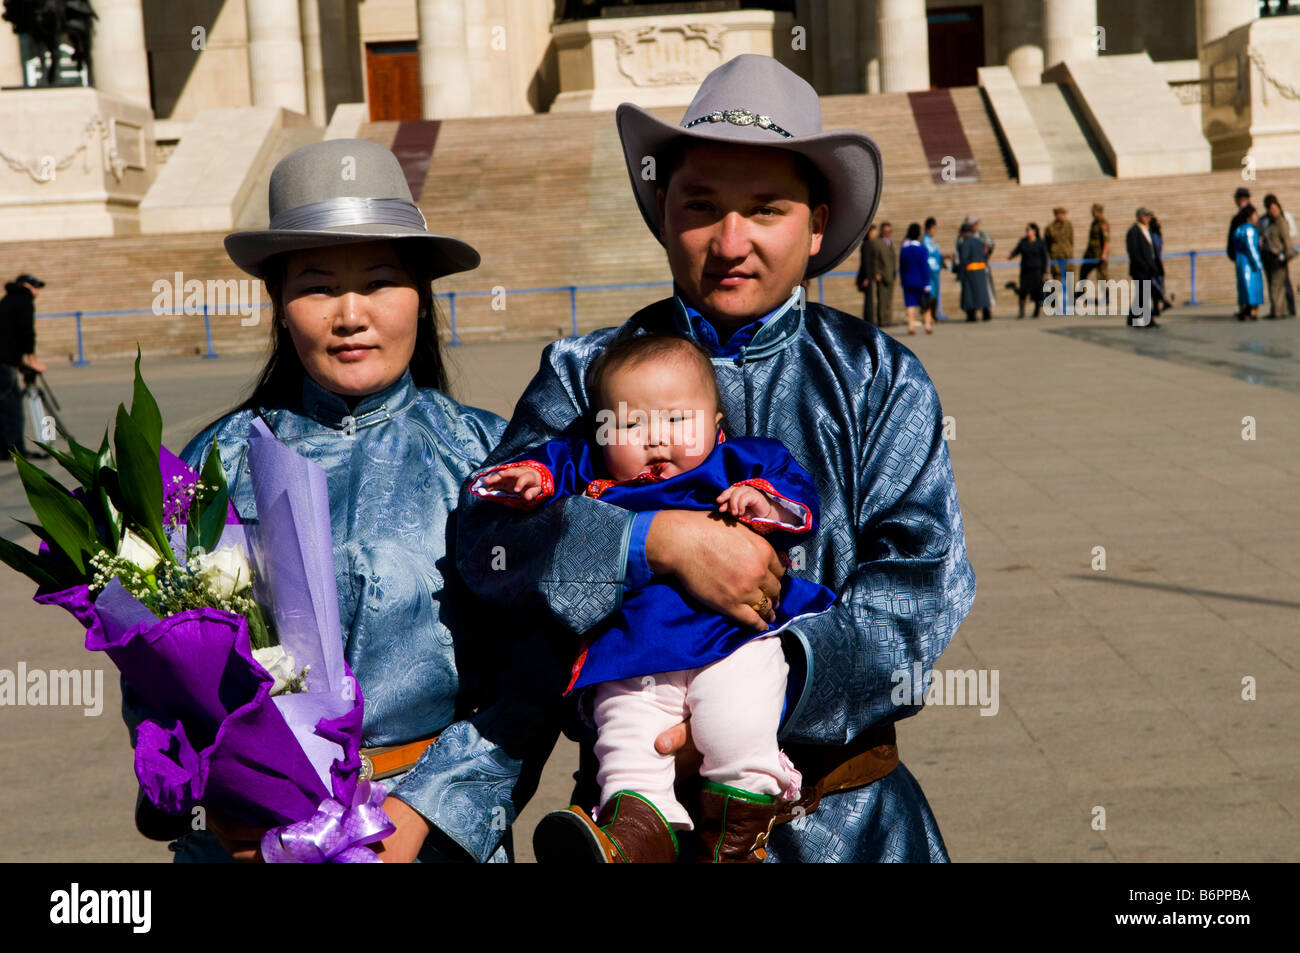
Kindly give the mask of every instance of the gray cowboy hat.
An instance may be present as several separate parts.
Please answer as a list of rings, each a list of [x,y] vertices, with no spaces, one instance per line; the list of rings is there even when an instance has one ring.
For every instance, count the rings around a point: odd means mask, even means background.
[[[235,232],[226,237],[224,243],[231,260],[246,272],[264,278],[264,265],[273,255],[304,249],[366,241],[399,240],[420,243],[429,255],[431,278],[473,269],[481,262],[477,250],[457,239],[429,232],[424,216],[411,197],[411,191],[396,155],[380,144],[358,139],[334,139],[301,147],[282,158],[271,173],[268,201],[270,220],[269,229]]]
[[[881,155],[873,138],[856,130],[823,131],[818,95],[807,82],[769,56],[743,53],[716,68],[705,78],[678,126],[662,121],[632,103],[620,104],[615,116],[629,174],[642,215],[653,234],[663,243],[656,197],[657,181],[642,177],[644,157],[661,156],[672,141],[680,137],[709,141],[773,147],[802,155],[820,171],[828,185],[829,218],[820,251],[809,259],[807,278],[825,273],[858,248],[877,208],[881,191]]]

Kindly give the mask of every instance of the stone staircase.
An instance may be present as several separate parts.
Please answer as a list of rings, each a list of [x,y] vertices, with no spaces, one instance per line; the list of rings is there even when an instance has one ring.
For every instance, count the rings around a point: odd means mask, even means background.
[[[1053,177],[1056,182],[1070,182],[1110,178],[1103,155],[1092,135],[1081,121],[1075,105],[1063,85],[1056,83],[1045,83],[1039,86],[1021,87],[1021,93],[1051,157]]]
[[[570,332],[570,285],[664,283],[669,277],[662,249],[644,226],[631,192],[611,113],[574,113],[445,121],[441,129],[419,202],[432,230],[462,238],[479,248],[484,262],[476,271],[441,280],[434,290],[454,293],[458,335],[463,341],[553,338]],[[951,249],[961,218],[976,213],[996,242],[994,264],[1002,263],[1029,220],[1045,227],[1058,203],[1070,209],[1081,256],[1093,200],[1105,203],[1118,258],[1136,205],[1150,205],[1164,224],[1167,252],[1221,249],[1239,171],[1123,180],[1108,177],[1023,187],[1010,176],[978,88],[951,91],[981,177],[979,183],[932,183],[905,94],[824,98],[825,126],[862,128],[875,137],[883,154],[884,188],[878,219],[891,221],[900,237],[909,222],[936,216],[943,248]],[[151,308],[157,280],[244,278],[225,256],[220,231],[191,234],[28,243],[0,242],[0,278],[30,271],[50,282],[38,302],[40,313]],[[146,352],[200,354],[207,350],[203,317],[144,314],[84,318],[83,348],[89,360],[132,355],[138,341]],[[579,330],[617,323],[637,308],[666,294],[667,285],[629,289],[577,292]],[[270,337],[266,319],[248,328],[236,313],[210,319],[214,349],[219,353],[260,352]],[[1220,253],[1197,261],[1199,298],[1228,309],[1235,295],[1230,262]],[[75,354],[75,321],[70,318],[38,319],[39,353],[52,360]],[[861,300],[853,286],[856,254],[821,283],[827,303],[856,312]],[[1285,206],[1300,202],[1299,167],[1262,174],[1251,191],[1277,191]],[[1171,259],[1166,263],[1170,287],[1181,303],[1187,296],[1187,261]],[[398,124],[376,123],[363,126],[362,136],[389,146]],[[680,119],[680,108],[655,111],[670,122]],[[1007,295],[1001,294],[994,314],[1008,314]],[[1111,276],[1125,277],[1126,266],[1114,263]],[[559,292],[522,293],[537,288],[560,288]],[[505,296],[465,292],[489,292],[508,288]]]

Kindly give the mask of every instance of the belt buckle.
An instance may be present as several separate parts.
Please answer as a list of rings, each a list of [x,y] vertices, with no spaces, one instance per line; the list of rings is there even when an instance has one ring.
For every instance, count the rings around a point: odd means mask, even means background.
[[[372,759],[367,755],[361,752],[360,756],[361,760],[360,780],[372,780],[374,773],[374,767]]]

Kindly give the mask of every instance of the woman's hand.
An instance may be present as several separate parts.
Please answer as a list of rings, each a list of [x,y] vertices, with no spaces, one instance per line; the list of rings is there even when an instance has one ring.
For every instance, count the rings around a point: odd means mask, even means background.
[[[253,863],[260,863],[264,860],[260,847],[261,841],[267,829],[251,827],[240,823],[210,809],[205,809],[205,821],[208,829],[217,839],[225,850],[238,862]]]
[[[409,863],[415,860],[430,831],[430,825],[426,819],[403,801],[390,795],[385,800],[381,806],[396,827],[396,831],[380,842],[375,849],[381,859],[386,863]]]
[[[774,619],[785,569],[770,544],[742,524],[714,513],[665,509],[652,520],[646,540],[646,552],[650,569],[657,574],[673,574],[688,594],[711,610],[740,624],[764,631]],[[765,603],[761,614],[755,607]]]
[[[655,750],[662,755],[676,754],[675,770],[678,779],[698,773],[702,763],[702,756],[694,745],[690,732],[689,719],[676,725],[657,736],[655,743]]]

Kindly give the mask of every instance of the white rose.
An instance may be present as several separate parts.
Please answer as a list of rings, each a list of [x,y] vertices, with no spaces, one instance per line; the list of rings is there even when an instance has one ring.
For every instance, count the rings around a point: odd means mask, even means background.
[[[296,677],[293,658],[286,653],[282,646],[276,645],[271,647],[253,650],[252,654],[255,660],[273,677],[274,681],[271,691],[272,695],[280,694],[286,689],[290,681]]]
[[[121,558],[130,562],[146,573],[150,571],[160,562],[161,558],[157,551],[139,536],[129,529],[125,529],[119,547],[117,555]]]
[[[228,599],[234,594],[248,589],[251,585],[251,569],[243,550],[236,546],[223,547],[212,553],[200,553],[190,558],[189,565],[196,573],[206,577],[208,583],[220,599]]]

